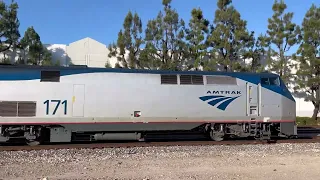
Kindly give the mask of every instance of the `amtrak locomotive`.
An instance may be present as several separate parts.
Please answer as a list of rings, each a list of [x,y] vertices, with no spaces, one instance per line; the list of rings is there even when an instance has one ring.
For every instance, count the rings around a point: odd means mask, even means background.
[[[8,65],[10,66],[0,66],[0,142],[9,142],[19,140],[23,140],[32,145],[44,142],[68,142],[82,140],[96,141],[101,140],[143,140],[146,134],[153,132],[172,131],[199,131],[216,141],[220,141],[228,137],[253,137],[259,139],[269,139],[273,137],[295,137],[297,133],[295,120],[296,110],[295,101],[291,94],[278,75],[269,73],[212,72],[194,71],[183,72],[173,71],[139,70],[77,67],[53,67]]]

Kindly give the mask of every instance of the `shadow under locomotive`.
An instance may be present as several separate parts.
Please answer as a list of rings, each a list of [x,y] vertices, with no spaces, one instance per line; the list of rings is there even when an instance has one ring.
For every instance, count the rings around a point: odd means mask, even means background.
[[[201,133],[197,132],[183,131],[179,132],[178,130],[174,132],[152,132],[145,135],[143,141],[144,143],[157,142],[182,142],[211,141],[209,137]],[[293,139],[314,139],[314,137],[320,137],[320,127],[298,127],[297,131],[299,135]],[[81,140],[83,141],[63,142],[59,142],[55,143],[49,142],[44,142],[43,145],[48,145],[48,144],[52,145],[73,144],[90,144],[95,143],[93,144],[100,143],[129,143],[136,142],[136,140],[103,140],[97,141]],[[255,137],[225,137],[224,141],[245,141],[249,140],[256,141]],[[25,142],[22,138],[21,141],[8,142],[6,143],[0,144],[2,146],[25,145]],[[279,140],[283,140],[288,139],[283,137],[274,137],[267,143],[275,143]]]

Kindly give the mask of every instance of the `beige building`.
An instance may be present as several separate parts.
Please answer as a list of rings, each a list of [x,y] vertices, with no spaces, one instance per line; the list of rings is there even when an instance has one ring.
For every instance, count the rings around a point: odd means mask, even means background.
[[[51,52],[52,56],[52,61],[55,62],[59,61],[61,66],[67,66],[72,64],[77,65],[86,65],[89,67],[104,67],[108,61],[113,68],[117,60],[116,58],[108,58],[109,51],[106,45],[99,42],[93,39],[87,37],[71,43],[67,45],[65,44],[44,44],[45,47]],[[20,59],[25,59],[27,54],[14,47],[13,47],[7,51],[0,54],[0,60],[6,59],[12,63],[12,64]]]
[[[109,51],[106,45],[99,42],[93,39],[87,37],[71,43],[69,45],[59,44],[46,44],[47,49],[52,52],[52,59],[54,62],[59,61],[61,66],[67,66],[71,64],[78,65],[86,65],[89,67],[105,67],[106,63],[110,63],[113,68],[116,62],[116,58],[108,58]]]
[[[108,55],[109,51],[106,45],[88,37],[71,43],[67,45],[63,44],[46,44],[47,49],[51,51],[52,55],[52,61],[59,61],[61,66],[67,66],[71,64],[78,65],[86,65],[89,67],[105,67],[106,63],[109,63],[113,68],[118,60],[114,57],[109,59]],[[312,116],[314,105],[310,102],[305,102],[303,98],[295,97],[296,101],[296,106],[297,116]],[[25,55],[24,53],[19,51],[14,49],[7,52],[1,54],[0,59],[7,58],[12,62],[17,61],[20,57],[24,57]],[[245,63],[250,63],[250,60],[246,61]],[[293,69],[293,73],[297,70]],[[265,61],[264,59],[261,61]]]

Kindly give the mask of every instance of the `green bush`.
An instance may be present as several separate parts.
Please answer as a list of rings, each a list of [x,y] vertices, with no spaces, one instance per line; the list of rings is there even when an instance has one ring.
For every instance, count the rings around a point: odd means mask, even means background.
[[[296,117],[296,122],[298,126],[305,125],[318,125],[318,123],[315,119],[314,121],[311,117]],[[317,118],[320,119],[320,117]]]

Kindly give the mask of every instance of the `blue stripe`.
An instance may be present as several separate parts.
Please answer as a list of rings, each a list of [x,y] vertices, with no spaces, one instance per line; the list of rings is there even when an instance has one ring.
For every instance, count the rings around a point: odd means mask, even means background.
[[[218,106],[217,107],[218,109],[225,110],[228,105],[233,101],[239,97],[240,97],[239,95],[238,97],[234,97],[225,101]]]
[[[42,70],[60,70],[61,76],[89,73],[131,73],[154,74],[167,74],[176,75],[180,74],[191,75],[224,75],[233,77],[245,80],[255,84],[258,84],[260,81],[259,75],[277,76],[269,73],[258,73],[260,74],[245,72],[223,72],[195,71],[177,71],[155,70],[129,69],[113,68],[89,68],[69,67],[71,68],[65,67],[30,67],[26,66],[22,67],[0,66],[0,80],[31,80],[40,79],[40,74]]]
[[[108,68],[90,68],[68,67],[52,67],[30,66],[25,66],[21,67],[17,66],[0,66],[0,81],[8,81],[31,80],[36,80],[41,78],[41,70],[60,70],[61,76],[66,76],[71,75],[91,73],[132,73],[155,74],[169,74],[176,75],[180,74],[193,75],[224,75],[232,77],[241,79],[248,82],[255,84],[260,84],[260,77],[279,77],[278,75],[270,73],[261,73],[239,72],[221,72],[223,71],[218,72],[200,71],[176,71],[154,70],[128,69]],[[283,84],[282,81],[281,87],[275,86],[262,86],[262,87],[284,96],[294,101],[295,101],[291,94]]]
[[[199,98],[203,101],[207,101],[207,100],[221,97],[226,97],[224,96],[218,96],[212,95],[214,96],[203,96]]]
[[[222,101],[228,99],[232,98],[230,97],[220,97],[222,98],[218,98],[208,102],[208,104],[212,105],[213,106]]]

